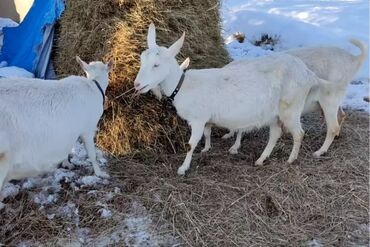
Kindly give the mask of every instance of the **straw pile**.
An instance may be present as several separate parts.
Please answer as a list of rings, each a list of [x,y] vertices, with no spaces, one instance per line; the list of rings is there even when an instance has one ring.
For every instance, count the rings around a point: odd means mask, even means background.
[[[77,54],[87,61],[98,60],[106,61],[113,57],[115,67],[110,77],[111,81],[108,90],[109,105],[101,124],[97,142],[104,149],[112,154],[126,154],[137,150],[163,150],[175,152],[183,148],[188,130],[183,121],[179,120],[173,110],[169,110],[167,103],[160,102],[150,96],[134,97],[133,91],[118,98],[117,97],[133,87],[133,82],[139,67],[139,55],[146,47],[146,34],[149,23],[154,22],[157,27],[157,40],[158,44],[167,46],[179,38],[182,32],[186,30],[186,40],[179,59],[180,63],[188,55],[191,59],[191,68],[218,67],[222,66],[230,60],[224,46],[220,31],[219,0],[189,0],[175,1],[153,0],[105,0],[81,0],[75,1],[67,0],[65,12],[60,22],[54,55],[54,62],[59,77],[83,73],[74,60]]]

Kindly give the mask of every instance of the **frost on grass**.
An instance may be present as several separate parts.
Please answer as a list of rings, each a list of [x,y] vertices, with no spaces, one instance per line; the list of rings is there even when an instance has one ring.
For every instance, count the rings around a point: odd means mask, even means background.
[[[103,234],[94,238],[89,238],[84,242],[88,244],[90,243],[102,247],[116,245],[121,246],[124,244],[125,246],[142,247],[171,246],[177,245],[180,241],[169,233],[165,233],[168,229],[166,224],[159,225],[154,223],[153,222],[150,215],[142,205],[138,203],[132,203],[131,212],[122,216],[117,219],[119,221],[117,225]]]
[[[64,217],[75,217],[75,227],[68,239],[62,239],[52,240],[52,242],[57,242],[59,246],[97,246],[101,247],[116,246],[145,247],[168,246],[174,246],[180,243],[181,241],[168,232],[168,226],[164,223],[159,224],[153,222],[151,216],[141,204],[137,203],[132,204],[130,213],[124,214],[115,214],[115,217],[112,217],[113,211],[108,210],[104,204],[98,201],[97,205],[102,207],[98,212],[104,217],[114,223],[106,230],[103,225],[102,227],[100,235],[92,234],[92,229],[79,227],[78,211],[71,205],[66,208]]]

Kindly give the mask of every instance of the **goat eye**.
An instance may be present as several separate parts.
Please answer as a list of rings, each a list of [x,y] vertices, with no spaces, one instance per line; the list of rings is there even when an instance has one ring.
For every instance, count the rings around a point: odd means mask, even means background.
[[[159,67],[159,64],[154,64],[153,68],[154,67],[155,68]]]

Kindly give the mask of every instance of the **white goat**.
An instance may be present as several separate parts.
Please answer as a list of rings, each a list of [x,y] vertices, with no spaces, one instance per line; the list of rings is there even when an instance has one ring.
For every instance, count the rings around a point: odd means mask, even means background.
[[[107,173],[100,170],[96,157],[94,138],[98,122],[103,112],[103,101],[104,93],[108,85],[108,73],[112,63],[107,65],[101,62],[93,62],[86,64],[77,56],[77,60],[88,77],[72,76],[56,81],[20,78],[6,78],[0,79],[0,191],[4,182],[13,179],[20,179],[52,171],[66,158],[79,136],[83,141],[87,151],[89,160],[91,161],[96,175],[102,177],[109,177]]]
[[[304,107],[305,99],[313,85],[317,85],[319,79],[300,60],[289,55],[279,55],[259,58],[250,63],[218,69],[189,70],[186,74],[183,84],[173,102],[179,116],[187,120],[192,130],[187,153],[185,160],[178,170],[178,174],[183,175],[189,167],[194,150],[203,134],[207,136],[210,130],[209,125],[213,124],[230,129],[237,129],[270,125],[270,136],[268,144],[256,164],[261,164],[270,154],[281,134],[281,129],[278,123],[278,119],[283,122],[285,126],[293,135],[294,145],[288,160],[289,164],[297,158],[304,132],[301,126],[300,119],[301,113]],[[177,63],[175,56],[179,53],[184,41],[185,34],[169,48],[156,46],[155,25],[150,24],[148,34],[148,49],[141,54],[141,66],[134,84],[137,91],[142,94],[146,93],[159,85],[163,93],[167,96],[173,95],[179,87],[179,82],[183,76],[183,72]]]
[[[162,94],[161,90],[159,86],[156,87],[150,90],[157,99],[160,100],[162,99]],[[188,58],[190,57],[186,58],[180,66],[180,69],[184,71],[185,70],[187,69],[190,63],[190,58]]]
[[[287,50],[283,53],[294,56],[302,60],[310,70],[314,72],[319,78],[332,82],[332,87],[328,88],[326,84],[322,83],[312,89],[308,95],[303,113],[315,111],[321,108],[323,111],[327,126],[327,132],[325,141],[321,148],[313,154],[315,157],[319,157],[326,152],[334,140],[335,136],[339,135],[340,129],[345,115],[340,105],[345,95],[346,89],[348,85],[353,79],[367,57],[368,49],[366,45],[362,42],[357,40],[350,40],[350,42],[361,50],[361,55],[355,56],[344,50],[333,46],[312,47]],[[230,149],[230,153],[237,153],[242,135],[245,130],[232,130],[222,137],[225,139],[234,136],[235,132],[238,132],[236,141]],[[238,66],[242,63],[248,63],[250,60],[241,60],[232,62],[228,66]],[[208,139],[207,143],[211,143]]]

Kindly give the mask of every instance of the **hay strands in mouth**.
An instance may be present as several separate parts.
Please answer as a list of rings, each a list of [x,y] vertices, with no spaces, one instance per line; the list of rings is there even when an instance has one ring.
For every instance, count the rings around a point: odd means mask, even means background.
[[[117,96],[114,98],[115,100],[125,95],[126,95],[132,91],[135,90],[135,87],[133,87],[129,89],[118,96]]]

